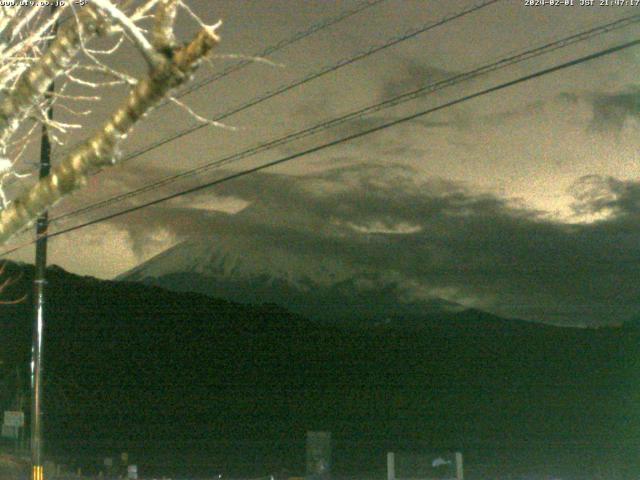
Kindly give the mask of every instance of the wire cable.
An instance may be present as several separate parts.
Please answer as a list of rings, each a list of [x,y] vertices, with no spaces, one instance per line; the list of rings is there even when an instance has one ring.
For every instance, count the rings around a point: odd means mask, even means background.
[[[446,24],[499,2],[503,0],[485,0],[454,14],[439,19],[409,30],[403,34],[393,37],[384,43],[370,48],[355,55],[341,60],[336,63],[279,88],[254,98],[243,104],[225,112],[212,119],[213,122],[219,122],[231,116],[321,77],[386,49],[413,38],[428,31]],[[122,163],[147,153],[169,143],[211,125],[207,124],[194,125],[133,152],[123,157],[119,162]],[[284,46],[292,44],[295,38],[304,38],[312,33],[305,31],[283,42]],[[196,86],[199,88],[212,82],[207,80]],[[372,6],[384,0],[377,0],[368,4]],[[282,48],[276,45],[264,51]],[[312,27],[314,32],[320,30],[321,26]],[[53,156],[57,159],[63,152]],[[103,170],[98,170],[93,175],[99,174]],[[226,75],[223,70],[220,75]],[[68,153],[71,149],[63,151]],[[182,94],[176,97],[180,98]]]
[[[411,39],[419,35],[492,5],[503,0],[485,0],[480,3],[454,14],[409,30],[403,34],[392,38],[384,43],[370,48],[322,69],[290,83],[256,97],[213,118],[212,122],[220,122],[231,116],[239,113],[296,88],[363,59]],[[210,125],[207,123],[191,126],[131,153],[123,157],[120,161],[125,162],[149,152],[159,147],[176,140]]]
[[[223,113],[213,118],[212,122],[220,122],[231,116],[246,110],[296,88],[363,59],[408,40],[428,31],[441,26],[475,12],[503,0],[485,0],[480,3],[454,14],[409,30],[403,34],[392,38],[385,43],[372,47],[353,56],[341,60],[336,63],[280,87],[273,91],[269,91]],[[140,156],[187,135],[209,126],[209,123],[202,123],[186,128],[174,134],[139,149],[123,157],[119,162],[124,162]],[[75,146],[56,154],[54,158],[67,154]],[[202,82],[198,88],[212,82]],[[97,170],[94,175],[99,173],[103,170]],[[175,97],[180,98],[182,94]]]
[[[329,17],[314,24],[306,30],[300,31],[292,36],[266,48],[251,56],[254,58],[264,58],[297,42],[377,5],[388,0],[365,0],[354,7],[332,17]],[[221,79],[246,67],[254,63],[253,59],[245,59],[232,65],[215,74],[196,83],[192,84],[173,95],[174,98],[181,98],[203,87]],[[75,145],[54,154],[54,158],[58,158],[65,155],[78,145]],[[170,103],[166,98],[155,108],[160,108]]]
[[[291,37],[265,49],[252,56],[260,58],[266,57],[311,35],[326,28],[342,21],[354,15],[379,4],[387,0],[370,0],[361,3],[352,9],[344,12],[334,17],[331,17],[314,25],[305,31],[299,32]],[[225,69],[224,70],[198,82],[189,85],[175,97],[180,98],[190,93],[225,77],[255,62],[249,59],[238,63]]]
[[[422,111],[390,121],[380,125],[304,150],[264,164],[237,172],[216,180],[169,195],[77,225],[45,235],[46,237],[51,238],[62,235],[121,216],[176,198],[193,193],[278,165],[372,134],[416,119],[489,94],[547,75],[633,47],[640,45],[640,39],[618,45],[526,75],[479,91]],[[0,253],[0,257],[3,257],[25,246],[19,246]],[[36,239],[29,243],[35,243]]]
[[[427,85],[420,88],[394,97],[385,101],[368,106],[327,121],[297,131],[248,149],[183,172],[178,173],[128,192],[108,198],[50,219],[52,223],[105,207],[162,187],[191,176],[238,161],[257,154],[309,136],[355,119],[389,108],[425,95],[480,76],[533,58],[599,35],[640,22],[640,13],[596,27],[590,29],[538,47],[524,51],[481,67]]]

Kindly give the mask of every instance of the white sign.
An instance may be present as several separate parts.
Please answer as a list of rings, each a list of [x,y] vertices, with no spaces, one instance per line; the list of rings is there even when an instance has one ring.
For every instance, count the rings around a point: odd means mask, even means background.
[[[18,411],[4,411],[4,425],[12,427],[24,427],[24,412]]]
[[[137,465],[129,465],[127,471],[128,475],[127,476],[129,480],[137,480],[138,478]]]

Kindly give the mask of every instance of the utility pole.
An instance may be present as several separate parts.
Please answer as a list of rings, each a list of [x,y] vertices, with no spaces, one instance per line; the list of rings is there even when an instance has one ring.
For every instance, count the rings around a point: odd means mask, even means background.
[[[36,248],[34,282],[34,315],[32,335],[31,394],[31,448],[32,480],[43,480],[42,437],[42,383],[44,324],[45,289],[46,283],[45,274],[47,258],[47,244],[48,212],[45,212],[37,218],[36,231]],[[51,165],[51,145],[47,125],[43,123],[41,141],[39,179],[49,176]],[[46,111],[46,117],[51,120],[53,118],[52,97],[54,90],[54,83],[49,84]],[[55,13],[56,7],[54,3],[51,8],[51,13]],[[57,30],[57,21],[53,28],[54,36]]]

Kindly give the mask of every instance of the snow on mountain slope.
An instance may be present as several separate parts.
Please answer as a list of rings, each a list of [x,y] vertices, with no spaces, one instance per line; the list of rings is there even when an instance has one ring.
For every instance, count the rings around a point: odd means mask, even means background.
[[[274,303],[316,320],[360,319],[375,323],[386,322],[391,319],[420,317],[426,315],[451,315],[464,309],[458,304],[438,298],[427,298],[416,296],[409,285],[391,274],[385,275],[344,265],[333,259],[313,257],[295,252],[285,246],[261,250],[242,238],[233,238],[217,235],[209,241],[185,241],[154,257],[128,272],[119,276],[116,280],[141,282],[177,291],[192,291],[243,303]]]
[[[135,268],[117,277],[116,280],[141,280],[145,278],[157,278],[176,273],[190,273],[209,277],[247,280],[258,277],[267,277],[280,280],[305,290],[309,284],[328,285],[349,278],[354,272],[330,260],[319,262],[314,258],[291,253],[284,248],[265,251],[257,249],[252,245],[242,245],[247,242],[237,238],[233,239],[217,236],[209,242],[185,241],[172,247]]]

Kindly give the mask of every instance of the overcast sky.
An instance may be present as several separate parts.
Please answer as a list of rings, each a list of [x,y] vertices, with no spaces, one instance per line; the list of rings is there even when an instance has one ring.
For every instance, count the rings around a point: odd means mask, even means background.
[[[260,173],[51,240],[48,259],[71,271],[103,278],[113,277],[185,239],[204,238],[218,233],[264,251],[289,249],[293,254],[332,262],[352,270],[375,271],[403,279],[416,296],[436,296],[502,314],[566,324],[617,323],[640,313],[640,290],[636,269],[640,267],[640,186],[638,179],[640,92],[638,83],[640,48],[633,48],[486,96]],[[523,0],[505,0],[341,69],[226,120],[236,131],[207,127],[91,179],[89,188],[55,207],[53,216],[137,187],[296,130],[585,29],[639,12],[640,7],[528,7]],[[475,3],[467,0],[388,0],[268,57],[277,65],[256,63],[184,98],[199,114],[210,117],[418,26],[464,9]],[[198,74],[199,80],[232,63],[221,54],[251,55],[359,2],[318,0],[189,0],[195,12],[211,23],[222,17],[220,56]],[[375,115],[232,165],[231,169],[247,168],[348,134],[601,49],[638,38],[639,26],[631,26],[444,90]],[[125,151],[132,151],[194,123],[193,119],[172,105],[157,110],[129,138]],[[67,226],[221,176],[226,172],[217,170],[67,222]],[[107,104],[97,109],[97,118],[112,108],[120,92],[105,93]],[[33,249],[25,248],[11,258],[32,262]],[[120,65],[133,62],[134,56],[126,52],[114,61]],[[180,32],[186,35],[195,28],[181,17]]]

